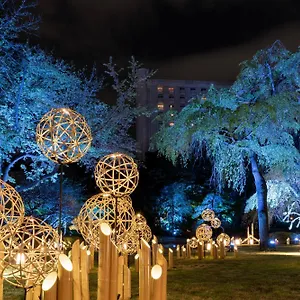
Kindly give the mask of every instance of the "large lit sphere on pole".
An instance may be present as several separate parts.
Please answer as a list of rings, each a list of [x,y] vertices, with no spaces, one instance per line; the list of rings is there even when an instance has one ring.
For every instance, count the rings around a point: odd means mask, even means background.
[[[229,246],[229,245],[231,241],[231,239],[229,235],[225,233],[221,233],[220,236],[219,234],[216,240],[218,245],[222,244],[220,243],[223,242],[225,246]]]
[[[44,115],[37,126],[36,131],[36,141],[42,152],[45,156],[56,163],[63,164],[74,163],[83,157],[89,149],[92,139],[91,131],[84,117],[78,113],[68,108],[58,108],[52,110]]]
[[[135,189],[138,183],[139,175],[138,169],[136,164],[133,159],[129,156],[121,153],[114,153],[106,156],[100,159],[96,166],[94,174],[97,185],[103,193],[109,193],[116,197],[131,194]]]
[[[116,198],[109,194],[105,193],[101,193],[93,196],[85,202],[81,209],[77,218],[76,219],[76,224],[80,232],[87,243],[92,245],[98,249],[99,247],[99,232],[101,223],[106,222],[112,229],[113,233],[119,237],[127,233],[131,228],[134,221],[135,212],[130,201],[129,202],[127,197],[123,198]],[[117,210],[116,207],[116,200],[117,202]]]
[[[196,236],[199,241],[209,241],[212,236],[212,228],[206,224],[201,224],[196,230]]]
[[[8,231],[3,227],[11,227],[14,229],[18,227],[23,221],[25,211],[23,202],[21,197],[17,191],[11,186],[2,180],[0,178],[0,241],[3,236],[2,230]]]
[[[15,286],[26,288],[40,284],[48,274],[56,269],[58,256],[60,252],[58,249],[59,236],[56,230],[44,222],[36,218],[30,217],[24,217],[24,222],[3,242],[6,246],[6,256],[7,261],[4,261],[5,267],[3,275],[4,279]]]
[[[220,219],[215,217],[215,219],[214,217],[211,221],[211,227],[215,228],[215,229],[220,227],[221,226],[221,222]]]

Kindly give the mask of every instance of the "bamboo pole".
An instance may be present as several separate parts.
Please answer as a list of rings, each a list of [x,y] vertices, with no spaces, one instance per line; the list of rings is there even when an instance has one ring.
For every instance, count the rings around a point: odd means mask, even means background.
[[[129,300],[131,297],[131,272],[130,270],[126,264],[124,264],[124,300]]]
[[[111,249],[111,245],[110,236],[112,232],[110,226],[106,223],[102,223],[100,226],[100,237],[98,257],[98,277],[97,296],[97,300],[109,299],[110,287],[110,265]]]
[[[41,284],[37,285],[33,288],[32,295],[32,300],[40,300],[41,298],[42,289],[41,291],[41,285],[39,285]]]
[[[214,252],[213,250],[213,257],[214,259],[218,259],[218,246],[215,242],[213,245]]]
[[[158,263],[162,268],[162,287],[161,300],[166,300],[167,298],[167,262],[164,256],[162,251],[159,251],[158,254],[158,258],[157,256]]]
[[[42,284],[42,299],[45,300],[56,300],[57,298],[57,287],[58,277],[57,272],[52,272],[47,275]]]
[[[82,288],[81,281],[80,265],[81,259],[80,257],[81,253],[80,246],[80,242],[78,238],[73,244],[72,247],[71,253],[73,268],[73,290],[74,300],[79,300],[83,299],[81,297],[82,292],[81,289]]]
[[[110,280],[109,299],[112,300],[117,299],[118,291],[118,284],[117,286],[118,278],[118,249],[113,243],[111,246],[111,255],[110,260],[111,258],[110,265]]]
[[[0,259],[2,263],[1,262],[0,275],[0,300],[3,300],[3,277],[4,265],[3,267],[4,261],[3,263],[5,248],[3,242],[0,242]]]
[[[135,264],[135,271],[138,272],[139,272],[139,254],[138,253],[134,256]]]
[[[247,242],[249,246],[250,244],[250,238],[249,225],[247,228]]]
[[[183,245],[181,248],[182,252],[182,258],[184,258],[185,260],[186,256],[186,249]]]
[[[234,245],[234,257],[237,258],[238,256],[238,249],[237,245]]]
[[[141,242],[140,260],[139,267],[139,300],[150,300],[150,250],[150,246],[142,237]]]
[[[157,264],[158,265],[153,266],[151,270],[151,300],[162,300],[162,273],[163,271],[161,266]]]
[[[198,242],[198,248],[197,246],[198,254],[198,259],[201,260],[204,258],[204,251],[203,244],[200,240],[200,242]]]
[[[117,282],[118,290],[118,294],[120,295],[119,299],[122,300],[124,300],[124,256],[122,255],[118,257],[118,278]]]
[[[72,274],[73,266],[71,260],[64,254],[60,254],[58,260],[58,300],[72,300]]]
[[[81,299],[84,300],[88,300],[90,299],[89,286],[89,275],[88,277],[89,270],[89,266],[87,250],[87,246],[80,248],[80,259],[81,279],[80,281],[81,285]]]
[[[89,248],[90,252],[90,261],[89,259],[90,265],[90,271],[93,267],[94,269],[95,255],[95,251],[94,246],[90,246]]]
[[[152,265],[155,265],[157,260],[157,256],[158,246],[157,241],[156,239],[152,239]]]
[[[168,262],[168,269],[172,269],[174,266],[174,258],[173,251],[170,247],[168,253],[168,259],[169,257]]]
[[[176,248],[177,259],[181,258],[180,257],[180,247],[178,244]]]
[[[220,259],[224,259],[225,257],[225,247],[224,242],[226,242],[222,239],[220,243]]]

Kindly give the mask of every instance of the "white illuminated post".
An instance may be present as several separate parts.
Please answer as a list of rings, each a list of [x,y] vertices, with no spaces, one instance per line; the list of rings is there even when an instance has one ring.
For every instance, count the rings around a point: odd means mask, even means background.
[[[161,266],[157,264],[158,265],[154,265],[151,270],[151,277],[152,285],[151,283],[152,288],[151,293],[151,300],[161,300],[162,298],[162,276],[163,270]]]
[[[72,246],[71,255],[73,266],[73,288],[74,300],[81,300],[81,289],[80,266],[80,242],[78,238],[73,244]]]
[[[42,289],[43,295],[42,299],[45,300],[56,300],[57,298],[57,285],[58,277],[57,272],[52,272],[47,275],[42,284]]]

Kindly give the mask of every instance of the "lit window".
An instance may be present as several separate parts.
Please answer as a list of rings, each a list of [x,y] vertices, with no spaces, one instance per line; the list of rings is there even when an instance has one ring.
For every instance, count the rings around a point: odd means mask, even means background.
[[[168,90],[170,94],[173,94],[174,92],[174,88],[173,87],[169,87]]]
[[[174,126],[176,124],[174,122],[170,122],[169,125],[170,126]]]
[[[203,95],[201,99],[202,100],[206,101],[204,100],[208,99],[206,97],[206,95]]]
[[[157,104],[158,111],[159,110],[161,111],[164,110],[164,104],[160,102],[160,103]]]
[[[163,93],[163,87],[162,86],[158,86],[157,89],[158,94],[159,93]]]
[[[170,104],[169,107],[169,108],[173,109],[171,108],[174,108],[174,104]]]

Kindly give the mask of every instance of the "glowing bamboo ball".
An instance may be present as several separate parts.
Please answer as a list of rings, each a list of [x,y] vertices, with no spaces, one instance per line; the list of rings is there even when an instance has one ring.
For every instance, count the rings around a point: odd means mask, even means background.
[[[91,131],[83,116],[76,112],[68,108],[58,108],[52,110],[44,115],[37,126],[36,131],[36,141],[42,152],[45,156],[56,163],[65,164],[72,163],[77,161],[84,156],[89,149],[92,141]]]
[[[34,286],[41,283],[47,275],[56,269],[59,252],[57,248],[57,244],[59,240],[59,235],[51,226],[40,220],[32,217],[24,217],[23,223],[13,233],[5,242],[9,244],[8,250],[8,259],[7,264],[4,270],[4,279],[15,286],[26,288],[30,286]]]
[[[143,229],[147,224],[146,218],[142,215],[139,213],[135,215],[135,228],[139,230],[143,230]]]
[[[106,222],[119,237],[128,232],[133,225],[135,212],[130,201],[128,201],[128,197],[121,197],[117,198],[117,211],[116,208],[116,198],[109,194],[105,193],[101,193],[93,196],[85,202],[80,211],[76,221],[78,229],[87,243],[92,245],[98,249],[99,245],[99,232],[101,223]]]
[[[215,219],[214,217],[211,221],[211,227],[215,228],[215,229],[220,227],[221,226],[221,222],[220,219],[219,219],[215,217]]]
[[[152,237],[152,232],[150,227],[146,224],[141,228],[135,226],[132,230],[138,235],[139,239],[139,240],[144,239],[148,244],[151,241]]]
[[[5,235],[2,231],[7,231],[7,226],[13,229],[19,226],[23,221],[25,211],[23,202],[21,197],[17,191],[11,186],[2,180],[0,178],[0,240],[2,240]]]
[[[136,164],[133,159],[129,156],[121,153],[114,153],[106,156],[100,159],[96,166],[94,174],[97,185],[103,193],[110,193],[114,196],[117,197],[130,194],[134,191],[138,183],[139,175],[138,169]]]
[[[132,230],[127,233],[119,238],[117,241],[117,246],[120,252],[121,252],[124,254],[132,255],[136,253],[138,249],[139,245],[139,237],[137,233],[134,231]]]
[[[205,224],[201,224],[196,230],[196,236],[199,241],[208,241],[212,236],[212,229],[209,225]]]
[[[229,246],[230,242],[231,241],[230,236],[225,233],[221,233],[220,236],[219,234],[216,240],[218,245],[220,245],[223,240],[225,246]]]
[[[206,209],[202,212],[201,216],[204,221],[212,221],[210,220],[214,219],[215,215],[214,211],[210,209]]]
[[[195,249],[196,248],[198,247],[198,241],[196,237],[192,237],[194,238],[188,240],[188,243],[190,247]]]

